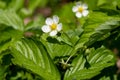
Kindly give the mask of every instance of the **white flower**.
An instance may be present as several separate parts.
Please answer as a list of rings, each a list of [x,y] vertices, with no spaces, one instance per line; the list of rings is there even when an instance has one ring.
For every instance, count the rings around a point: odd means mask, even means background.
[[[62,23],[58,23],[59,21],[59,17],[57,16],[53,16],[53,18],[47,18],[45,22],[47,24],[42,27],[42,31],[46,33],[49,33],[50,36],[55,36],[58,32],[62,30]]]
[[[88,15],[89,11],[87,10],[88,8],[87,4],[84,3],[83,5],[81,2],[79,2],[75,4],[77,5],[75,6],[73,6],[72,11],[76,13],[76,17],[81,18],[83,15],[84,17]]]

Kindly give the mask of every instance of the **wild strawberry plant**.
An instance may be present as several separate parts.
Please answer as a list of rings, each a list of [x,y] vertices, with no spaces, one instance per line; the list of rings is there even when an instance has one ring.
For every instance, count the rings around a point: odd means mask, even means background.
[[[0,80],[107,80],[117,80],[117,74],[112,73],[111,67],[115,66],[116,60],[115,56],[111,49],[109,45],[113,44],[114,40],[119,40],[120,36],[119,31],[120,33],[120,1],[118,0],[85,0],[81,1],[78,0],[69,2],[61,6],[58,1],[52,0],[51,1],[47,0],[28,0],[27,9],[24,5],[25,1],[23,0],[1,0],[0,3],[0,42]],[[52,11],[51,16],[49,15],[35,13],[35,9],[38,7],[46,7],[48,3]],[[25,20],[27,19],[29,20],[26,23]]]

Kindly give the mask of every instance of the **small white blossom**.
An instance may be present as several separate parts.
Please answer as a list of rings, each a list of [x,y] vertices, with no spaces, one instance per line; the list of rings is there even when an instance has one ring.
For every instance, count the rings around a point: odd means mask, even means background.
[[[84,17],[88,15],[89,11],[87,10],[88,8],[87,4],[79,2],[75,4],[77,5],[75,6],[73,6],[72,11],[76,13],[76,17],[81,18],[83,15]]]
[[[59,23],[59,17],[57,16],[53,16],[53,18],[47,18],[45,22],[47,24],[43,26],[42,27],[42,31],[46,33],[49,33],[50,36],[55,36],[58,32],[62,30],[62,23]]]

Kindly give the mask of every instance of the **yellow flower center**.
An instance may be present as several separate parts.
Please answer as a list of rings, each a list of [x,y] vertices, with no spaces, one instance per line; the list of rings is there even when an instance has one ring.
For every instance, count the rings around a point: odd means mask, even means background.
[[[50,26],[52,30],[55,30],[57,28],[57,24],[54,23]]]
[[[83,10],[83,7],[79,7],[78,10],[79,12],[83,12],[84,8]]]

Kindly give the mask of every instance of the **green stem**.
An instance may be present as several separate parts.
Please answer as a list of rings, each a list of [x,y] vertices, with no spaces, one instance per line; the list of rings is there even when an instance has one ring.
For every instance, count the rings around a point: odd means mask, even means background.
[[[77,50],[74,48],[71,52],[71,56],[66,60],[65,64],[67,64],[72,57],[73,57]]]
[[[76,53],[78,49],[82,47],[80,46],[79,48],[78,45],[76,44],[71,52],[71,54],[67,60],[66,60],[65,64],[67,64],[69,61],[74,55]],[[85,47],[87,46],[83,47],[84,51],[87,47]]]

